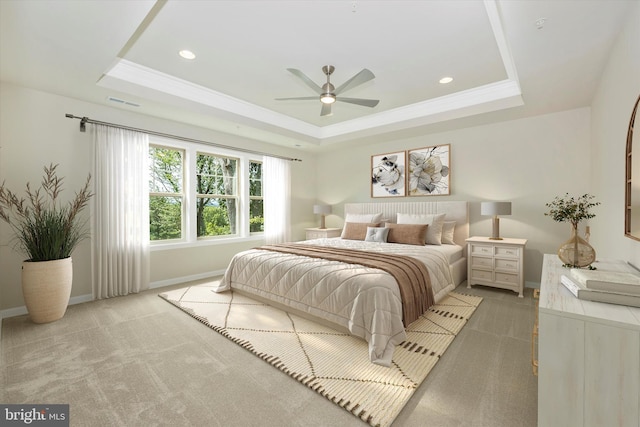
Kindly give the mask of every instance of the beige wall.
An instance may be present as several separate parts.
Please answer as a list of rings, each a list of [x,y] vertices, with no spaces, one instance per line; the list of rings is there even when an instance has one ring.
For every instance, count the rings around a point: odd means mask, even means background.
[[[599,250],[598,254],[629,261],[640,268],[640,242],[624,237],[624,192],[626,135],[633,106],[640,93],[640,24],[640,2],[633,8],[611,53],[608,64],[603,73],[598,90],[592,105],[592,149],[593,155],[591,160],[592,176],[591,187],[600,197],[603,203],[599,210],[599,215],[593,221],[593,244]]]
[[[501,219],[500,228],[502,236],[528,239],[525,255],[525,280],[532,286],[539,282],[543,254],[556,252],[559,245],[569,237],[569,226],[556,223],[544,215],[546,208],[545,203],[566,192],[582,194],[589,191],[590,173],[590,109],[584,108],[559,113],[469,128],[403,140],[391,140],[385,143],[337,150],[318,156],[318,199],[335,204],[334,212],[341,213],[343,202],[370,201],[370,155],[450,143],[451,165],[451,196],[405,197],[393,201],[409,201],[466,200],[470,202],[470,234],[484,236],[491,235],[491,219],[480,215],[479,202],[489,200],[504,200],[512,202],[512,215]],[[341,214],[327,217],[327,226],[341,226],[343,219]]]
[[[66,180],[64,196],[72,197],[74,192],[79,189],[90,172],[92,155],[92,138],[89,125],[86,133],[78,132],[79,121],[65,118],[65,113],[86,116],[99,120],[123,124],[192,138],[205,140],[299,158],[304,161],[292,163],[292,225],[294,239],[304,239],[304,227],[314,226],[316,219],[311,211],[316,198],[310,189],[315,187],[315,160],[313,155],[296,150],[262,143],[165,120],[20,87],[0,82],[0,181],[5,181],[8,187],[21,193],[26,182],[40,183],[43,165],[59,163],[58,171]],[[224,270],[230,259],[236,252],[260,243],[254,242],[225,244],[166,251],[152,251],[151,256],[151,281],[164,283]],[[13,249],[8,226],[0,221],[0,311],[23,306],[20,277],[21,263],[24,257]],[[86,240],[73,254],[74,274],[72,298],[91,295],[90,241]]]

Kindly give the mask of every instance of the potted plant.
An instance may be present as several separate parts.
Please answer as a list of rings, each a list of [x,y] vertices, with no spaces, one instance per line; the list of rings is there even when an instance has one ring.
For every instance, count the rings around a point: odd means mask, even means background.
[[[567,192],[563,198],[556,196],[552,202],[545,204],[551,209],[544,214],[549,217],[558,222],[570,222],[572,227],[571,238],[561,245],[558,252],[558,256],[564,262],[565,266],[577,268],[589,266],[595,260],[596,256],[595,249],[585,240],[578,235],[578,227],[580,222],[584,220],[596,217],[591,211],[592,208],[600,204],[600,202],[593,202],[595,196],[587,194],[577,197],[570,196]]]
[[[72,280],[72,263],[71,254],[81,240],[87,237],[86,220],[82,220],[78,214],[86,207],[92,195],[90,188],[91,175],[84,186],[67,205],[62,203],[58,199],[63,189],[63,178],[59,178],[56,173],[57,164],[44,167],[44,173],[40,188],[33,190],[28,182],[26,186],[26,199],[19,197],[2,183],[0,187],[0,216],[13,230],[17,249],[29,257],[22,263],[22,288],[26,307],[33,322],[38,323],[52,322],[63,317],[70,299]]]

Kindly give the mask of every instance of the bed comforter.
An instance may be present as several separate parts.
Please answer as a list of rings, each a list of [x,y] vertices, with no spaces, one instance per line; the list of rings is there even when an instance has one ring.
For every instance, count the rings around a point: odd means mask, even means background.
[[[359,265],[257,249],[250,249],[234,256],[216,292],[221,292],[233,288],[286,306],[345,328],[353,335],[368,341],[370,361],[389,367],[395,346],[406,339],[402,318],[403,312],[399,288],[393,276],[379,269]],[[372,252],[394,253],[413,257],[424,262],[429,273],[436,302],[455,287],[446,257],[434,247],[360,241],[333,238],[311,240],[303,243],[325,246],[347,248]]]

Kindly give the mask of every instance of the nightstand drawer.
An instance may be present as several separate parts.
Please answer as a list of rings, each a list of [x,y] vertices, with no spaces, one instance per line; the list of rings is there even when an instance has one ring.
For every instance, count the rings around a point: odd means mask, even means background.
[[[497,258],[496,260],[495,258],[495,269],[498,270],[504,270],[517,272],[519,269],[518,259],[501,259]]]
[[[471,254],[474,255],[483,255],[492,256],[493,254],[493,246],[487,245],[471,244]]]
[[[472,269],[471,272],[471,279],[483,280],[488,281],[493,281],[493,272],[488,270],[482,270]]]
[[[473,256],[471,261],[472,267],[484,267],[490,269],[494,268],[493,267],[493,258],[489,257],[485,257]]]
[[[496,252],[496,256],[519,258],[520,256],[520,250],[519,248],[511,247],[504,247],[498,246],[495,248]]]
[[[515,286],[519,285],[520,281],[520,278],[518,274],[512,274],[499,272],[495,272],[495,281],[498,282],[512,284]]]

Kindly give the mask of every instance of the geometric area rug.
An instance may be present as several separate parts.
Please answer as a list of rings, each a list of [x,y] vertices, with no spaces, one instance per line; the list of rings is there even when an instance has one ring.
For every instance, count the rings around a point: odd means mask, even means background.
[[[230,291],[217,293],[212,290],[217,283],[213,282],[165,292],[158,295],[219,333],[374,427],[385,427],[390,425],[474,312],[483,298],[452,292],[407,328],[407,340],[396,347],[390,368],[370,363],[368,352],[368,345],[365,341]]]

